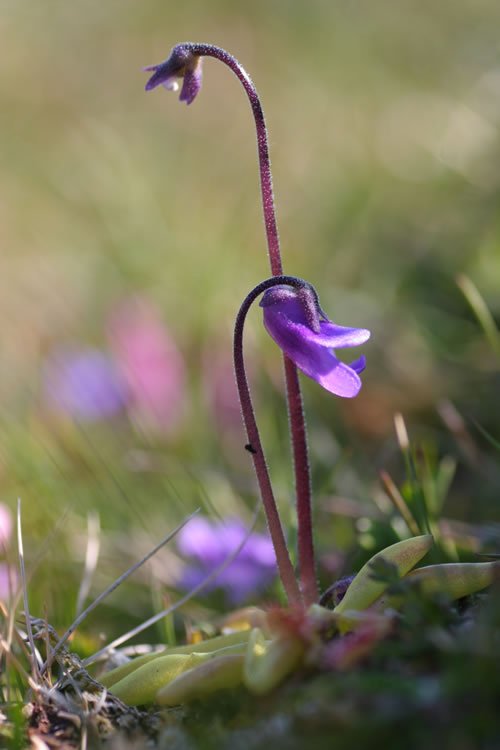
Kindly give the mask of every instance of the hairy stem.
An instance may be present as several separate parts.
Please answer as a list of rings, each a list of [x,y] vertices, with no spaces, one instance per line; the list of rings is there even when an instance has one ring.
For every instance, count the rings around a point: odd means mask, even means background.
[[[270,532],[274,547],[281,579],[290,603],[300,602],[302,597],[295,578],[293,567],[291,563],[272,487],[266,460],[263,450],[245,370],[243,348],[243,333],[246,316],[251,305],[259,295],[271,287],[281,284],[286,284],[299,289],[309,285],[302,280],[294,277],[279,275],[266,280],[255,287],[245,299],[237,315],[234,332],[234,365],[238,390],[248,441],[247,449],[251,453]]]
[[[306,427],[300,385],[296,366],[284,354],[287,405],[291,437],[295,480],[298,530],[298,555],[301,584],[306,605],[318,600],[318,590],[316,576],[312,526],[311,497],[311,484]],[[213,57],[226,64],[234,73],[243,85],[252,109],[256,128],[262,201],[271,273],[276,277],[283,273],[279,239],[275,211],[267,131],[264,115],[258,94],[251,78],[236,59],[223,49],[212,45],[195,43],[182,45],[196,55]]]
[[[242,84],[248,97],[253,113],[256,128],[262,198],[269,257],[272,275],[278,275],[282,273],[282,265],[278,232],[275,213],[271,171],[266,124],[263,111],[257,91],[252,80],[241,64],[225,50],[216,46],[207,44],[188,43],[181,46],[187,49],[195,55],[213,57],[222,62],[232,70]]]

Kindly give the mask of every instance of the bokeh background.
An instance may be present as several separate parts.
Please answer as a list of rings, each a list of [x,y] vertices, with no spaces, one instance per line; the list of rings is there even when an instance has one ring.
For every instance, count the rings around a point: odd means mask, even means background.
[[[398,484],[405,480],[405,467],[394,429],[394,413],[403,413],[411,440],[424,456],[430,478],[449,476],[443,514],[473,524],[500,522],[498,450],[493,441],[499,439],[499,354],[456,280],[460,274],[473,283],[493,316],[500,316],[499,198],[500,194],[500,7],[492,0],[444,0],[439,3],[339,0],[168,3],[157,0],[62,1],[0,0],[0,501],[13,511],[20,496],[32,610],[62,628],[72,620],[84,563],[89,521],[101,553],[90,591],[95,594],[198,506],[211,518],[251,519],[256,493],[232,384],[230,352],[232,323],[243,296],[268,273],[259,191],[254,129],[246,97],[231,72],[213,60],[205,60],[203,91],[189,108],[161,88],[145,95],[143,66],[164,60],[173,44],[188,40],[213,42],[234,53],[254,78],[266,112],[285,270],[315,283],[325,309],[337,323],[372,329],[362,393],[355,401],[339,401],[304,381],[324,584],[346,566],[341,554],[370,523],[356,518],[360,507],[369,515],[382,504],[379,471],[384,467]],[[247,335],[248,363],[273,477],[293,544],[293,492],[281,380],[281,359],[254,312]],[[87,632],[109,639],[167,602],[183,561],[173,543],[90,618]],[[2,557],[16,560],[12,537]]]

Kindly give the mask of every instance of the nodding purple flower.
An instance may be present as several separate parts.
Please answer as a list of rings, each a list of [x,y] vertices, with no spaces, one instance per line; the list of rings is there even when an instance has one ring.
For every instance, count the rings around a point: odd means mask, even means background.
[[[169,90],[177,91],[179,87],[178,79],[184,79],[179,99],[189,105],[195,98],[201,88],[202,82],[202,57],[194,54],[182,45],[172,48],[170,56],[162,63],[146,67],[144,71],[153,71],[153,74],[147,82],[145,88],[147,92],[160,85]]]
[[[264,324],[268,332],[277,344],[299,369],[333,394],[350,399],[357,395],[362,385],[359,375],[365,368],[366,364],[364,355],[349,364],[342,363],[335,355],[334,349],[358,346],[369,340],[370,332],[365,329],[343,327],[335,324],[324,316],[316,301],[311,315],[311,305],[304,302],[304,297],[301,292],[289,286],[280,285],[267,289],[260,302],[264,312]]]
[[[177,540],[179,552],[191,559],[182,572],[178,585],[183,589],[189,590],[199,584],[209,573],[217,568],[234,552],[248,535],[247,541],[236,557],[205,590],[208,591],[216,589],[222,590],[230,603],[234,605],[240,605],[267,586],[275,579],[277,572],[275,552],[270,538],[267,534],[253,533],[249,536],[244,524],[236,519],[228,519],[218,522],[199,517],[191,520],[189,524],[180,531]]]

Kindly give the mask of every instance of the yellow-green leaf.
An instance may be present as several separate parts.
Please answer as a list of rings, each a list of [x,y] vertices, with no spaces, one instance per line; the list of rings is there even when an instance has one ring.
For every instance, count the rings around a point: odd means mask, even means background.
[[[143,665],[112,686],[111,692],[128,705],[140,705],[154,702],[156,693],[159,689],[173,680],[182,672],[199,664],[211,658],[210,654],[173,654],[166,656],[160,656],[156,659]]]
[[[161,705],[173,706],[185,703],[195,699],[201,698],[221,689],[233,688],[241,684],[243,669],[244,655],[238,655],[218,656],[199,666],[183,673],[167,685],[158,690],[155,696],[155,702]]]
[[[351,583],[342,601],[335,607],[334,612],[340,614],[348,610],[364,610],[383,594],[386,587],[385,583],[375,580],[371,576],[371,564],[381,558],[395,565],[401,577],[407,574],[422,558],[432,546],[433,540],[432,535],[420,535],[394,544],[375,554],[361,569]]]
[[[409,573],[406,577],[418,582],[424,592],[429,593],[442,591],[451,599],[457,599],[477,592],[491,585],[500,572],[500,562],[495,561],[480,563],[453,563],[433,565],[420,568]]]
[[[282,634],[275,637],[270,641],[266,640],[261,630],[255,627],[251,634],[246,652],[243,679],[245,685],[252,693],[263,694],[268,692],[278,685],[301,661],[304,651],[304,645],[298,638]]]
[[[248,640],[250,634],[250,630],[242,630],[202,641],[192,644],[165,649],[162,651],[137,657],[129,662],[105,673],[99,677],[100,682],[106,687],[110,688],[143,665],[161,657],[173,655],[188,655],[194,652],[199,653],[207,653],[216,651],[220,649],[239,644],[245,644]]]

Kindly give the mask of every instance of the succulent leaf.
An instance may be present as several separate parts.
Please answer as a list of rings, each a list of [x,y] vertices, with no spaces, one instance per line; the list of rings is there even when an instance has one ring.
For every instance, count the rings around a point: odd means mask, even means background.
[[[125,677],[111,687],[111,692],[126,703],[130,705],[139,705],[154,702],[156,693],[162,688],[167,685],[183,672],[194,669],[198,666],[216,658],[220,658],[227,655],[240,654],[247,648],[247,644],[244,642],[213,651],[201,653],[193,650],[190,654],[171,654],[159,657],[155,660],[147,663]]]
[[[256,694],[265,694],[278,685],[298,664],[302,658],[304,651],[304,645],[298,638],[281,634],[270,641],[266,640],[261,630],[255,627],[252,631],[249,641],[244,663],[243,682],[250,691]]]
[[[211,654],[173,654],[166,656],[162,656],[145,664],[112,686],[111,691],[116,697],[129,705],[141,705],[153,702],[156,694],[159,689],[173,680],[182,672],[187,669],[195,667],[211,658]]]
[[[188,702],[192,700],[204,697],[218,690],[234,688],[241,684],[243,671],[244,654],[233,654],[225,656],[220,656],[200,665],[181,674],[170,683],[158,690],[155,696],[155,702],[160,705],[173,706]]]
[[[387,584],[382,581],[374,580],[371,575],[372,564],[381,558],[395,565],[400,576],[406,575],[424,556],[432,545],[433,539],[431,535],[420,535],[394,544],[377,553],[362,567],[349,586],[344,597],[333,611],[338,614],[342,614],[348,610],[364,610],[383,594]],[[341,630],[345,630],[345,626],[341,626]]]
[[[245,630],[241,630],[212,638],[193,644],[169,648],[162,651],[141,656],[100,676],[99,680],[105,687],[110,688],[128,675],[144,665],[161,657],[173,655],[199,653],[210,653],[226,647],[247,643],[250,633],[250,629]]]
[[[443,592],[452,600],[473,594],[491,585],[500,574],[500,565],[498,561],[479,563],[452,563],[435,565],[423,567],[413,571],[404,577],[418,582],[425,593]]]

